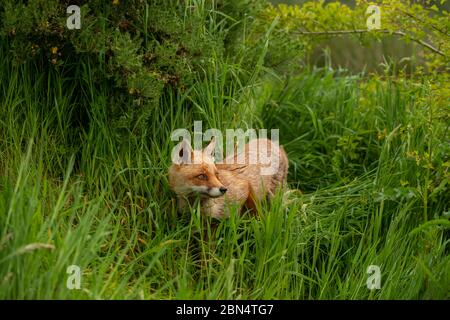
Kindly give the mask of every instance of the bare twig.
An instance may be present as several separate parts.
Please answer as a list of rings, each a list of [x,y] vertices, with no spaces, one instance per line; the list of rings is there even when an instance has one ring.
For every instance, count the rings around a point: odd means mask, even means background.
[[[371,33],[369,32],[385,33],[392,34],[398,36],[404,37],[408,37],[408,35],[401,31],[393,31],[385,29],[368,30],[364,29],[356,29],[352,30],[343,30],[321,31],[314,32],[304,31],[295,31],[294,34],[307,35],[312,35],[310,36],[319,35],[339,35],[356,34]],[[432,45],[420,39],[409,36],[411,40],[427,48],[433,52],[442,56],[446,56],[443,52],[436,48]]]

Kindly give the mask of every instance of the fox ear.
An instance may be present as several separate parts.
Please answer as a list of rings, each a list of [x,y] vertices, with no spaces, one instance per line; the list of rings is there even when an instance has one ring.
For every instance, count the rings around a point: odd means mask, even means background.
[[[186,139],[183,139],[179,146],[178,155],[177,153],[178,158],[176,162],[175,160],[175,163],[180,164],[185,164],[189,163],[191,159],[192,149],[190,142]]]
[[[204,148],[203,153],[208,155],[214,157],[215,153],[216,140],[214,136],[213,136],[210,142],[207,147]]]

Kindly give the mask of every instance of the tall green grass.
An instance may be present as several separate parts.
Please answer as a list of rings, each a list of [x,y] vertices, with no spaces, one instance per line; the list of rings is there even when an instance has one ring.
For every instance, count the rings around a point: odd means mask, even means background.
[[[108,81],[95,81],[94,69],[102,60],[88,59],[79,62],[70,74],[31,63],[15,67],[8,55],[8,44],[3,42],[0,53],[0,298],[7,299],[304,299],[448,299],[450,285],[448,172],[443,163],[448,160],[448,123],[439,115],[426,82],[419,86],[401,81],[372,81],[327,70],[308,70],[294,78],[282,80],[270,75],[245,74],[237,62],[214,56],[193,86],[182,93],[166,92],[157,108],[144,118],[146,131],[136,134],[135,128],[111,129],[108,117],[110,105]],[[177,214],[175,200],[168,187],[167,174],[173,144],[169,136],[175,128],[192,128],[194,120],[202,120],[205,128],[279,128],[281,141],[290,158],[289,182],[291,190],[262,205],[258,216],[233,212],[230,219],[218,222],[201,216],[197,207],[188,214]],[[368,265],[379,265],[382,275],[380,290],[369,290],[366,285]],[[82,269],[81,290],[66,288],[69,265],[77,265]]]

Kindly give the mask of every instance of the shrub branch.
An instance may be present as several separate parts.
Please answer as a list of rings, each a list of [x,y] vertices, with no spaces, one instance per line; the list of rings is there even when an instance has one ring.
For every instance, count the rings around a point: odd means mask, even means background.
[[[443,52],[436,48],[432,45],[420,39],[409,36],[405,32],[401,31],[393,31],[385,29],[372,30],[360,29],[356,29],[354,30],[344,30],[322,31],[295,31],[294,34],[307,35],[312,35],[310,36],[319,35],[337,35],[356,34],[360,34],[374,32],[383,33],[387,33],[402,37],[407,37],[411,40],[427,48],[433,52],[442,56],[447,57]]]

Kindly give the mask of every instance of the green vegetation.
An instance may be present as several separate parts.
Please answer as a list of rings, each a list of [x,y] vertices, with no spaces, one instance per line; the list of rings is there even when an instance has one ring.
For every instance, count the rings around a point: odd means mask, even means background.
[[[17,3],[7,0],[0,5],[0,299],[450,299],[450,213],[450,140],[448,11],[414,6],[412,12],[427,21],[422,25],[426,35],[414,30],[410,37],[433,43],[444,55],[427,51],[424,65],[408,72],[387,61],[382,74],[351,74],[344,70],[307,66],[305,56],[321,40],[311,35],[300,37],[285,30],[302,27],[288,24],[289,15],[275,14],[290,9],[293,15],[304,15],[309,31],[364,28],[365,8],[342,9],[357,22],[353,25],[343,18],[331,24],[332,16],[339,18],[339,4],[327,5],[309,2],[301,7],[272,7],[261,1],[200,1],[92,1],[81,6],[85,18],[81,30],[65,30],[66,1],[29,0]],[[193,120],[203,120],[203,128],[280,128],[280,138],[290,159],[289,179],[290,191],[261,206],[259,216],[232,214],[229,220],[212,221],[193,208],[191,214],[179,214],[166,179],[173,145],[169,134],[177,128],[193,129]],[[82,269],[81,290],[67,289],[68,266],[77,265]],[[379,291],[366,288],[369,265],[380,265],[382,277]],[[391,1],[396,9],[409,10],[404,1]],[[376,34],[361,42],[370,42],[385,34]],[[312,29],[314,19],[319,19],[321,29]],[[392,20],[385,27],[395,29]]]

